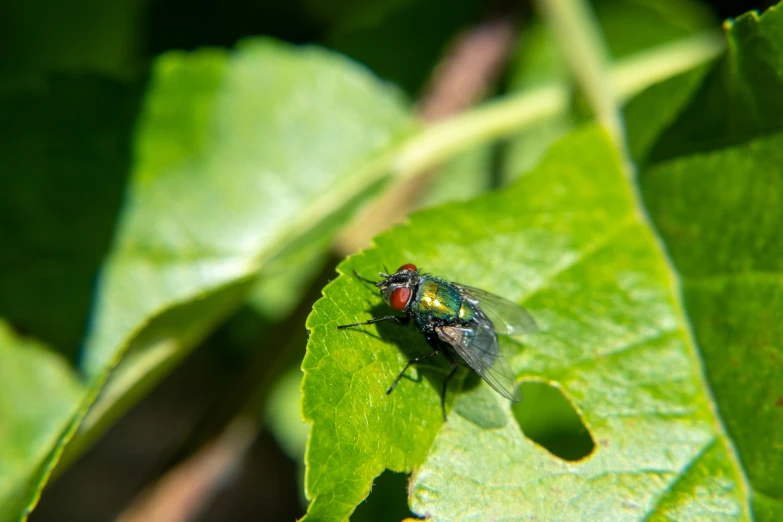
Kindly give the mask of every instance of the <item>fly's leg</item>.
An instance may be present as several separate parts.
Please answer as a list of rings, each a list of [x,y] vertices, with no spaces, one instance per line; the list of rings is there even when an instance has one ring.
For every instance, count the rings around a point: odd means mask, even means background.
[[[443,383],[441,398],[442,411],[444,422],[448,421],[447,420],[446,411],[446,395],[448,384],[455,374],[458,368],[458,364],[453,357],[447,350],[443,350],[444,355],[448,361],[451,367],[451,371],[450,372],[445,379]]]
[[[358,326],[375,324],[376,323],[387,321],[394,321],[399,324],[404,325],[408,323],[410,319],[409,317],[402,317],[391,315],[383,317],[369,320],[369,321],[357,323],[342,325],[337,326],[337,329],[344,329]]]
[[[446,350],[441,350],[440,341],[435,337],[427,336],[427,340],[433,349],[431,353],[416,358],[409,361],[397,377],[391,386],[387,391],[387,396],[394,390],[405,373],[410,366],[431,358],[441,353],[446,357],[452,369],[445,379],[443,384],[441,396],[441,404],[444,423],[447,419],[446,412],[446,393],[448,384],[455,374],[458,368],[458,365],[453,356]]]
[[[426,338],[428,342],[434,351],[426,355],[409,360],[404,369],[400,372],[395,380],[386,393],[388,395],[394,390],[405,373],[410,366],[431,358],[439,354],[440,350],[438,340],[434,337],[427,335]]]
[[[426,355],[418,357],[408,361],[404,369],[400,372],[395,380],[386,393],[388,395],[392,393],[407,370],[411,366],[418,363],[431,358],[439,354],[438,348],[435,348],[434,351]]]

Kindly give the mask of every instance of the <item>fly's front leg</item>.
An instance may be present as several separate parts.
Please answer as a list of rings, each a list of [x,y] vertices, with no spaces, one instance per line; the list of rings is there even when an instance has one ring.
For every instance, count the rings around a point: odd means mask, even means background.
[[[394,321],[399,324],[404,325],[408,324],[410,318],[390,315],[383,317],[369,320],[369,321],[357,323],[342,325],[337,326],[337,329],[343,329],[365,325],[369,325],[381,322],[388,321]]]

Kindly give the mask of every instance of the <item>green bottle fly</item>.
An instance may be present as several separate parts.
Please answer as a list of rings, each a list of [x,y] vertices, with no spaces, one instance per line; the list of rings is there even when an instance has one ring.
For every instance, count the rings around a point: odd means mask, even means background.
[[[387,394],[392,392],[410,366],[440,354],[444,355],[451,365],[451,371],[444,381],[441,396],[443,415],[445,420],[445,396],[448,383],[457,370],[456,357],[461,359],[476,372],[501,395],[513,401],[520,399],[509,364],[501,352],[497,335],[515,335],[532,333],[537,330],[536,323],[527,311],[515,304],[488,292],[441,279],[421,272],[412,264],[404,264],[393,274],[380,273],[381,281],[377,282],[366,279],[355,273],[356,277],[379,288],[384,301],[394,310],[403,314],[386,316],[359,323],[337,326],[341,329],[387,321],[406,324],[412,319],[416,328],[421,331],[433,349],[431,353],[410,360],[388,389]]]

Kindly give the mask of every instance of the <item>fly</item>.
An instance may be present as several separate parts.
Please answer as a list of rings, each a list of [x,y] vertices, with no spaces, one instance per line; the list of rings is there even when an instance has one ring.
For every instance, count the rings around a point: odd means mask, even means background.
[[[382,297],[391,308],[404,315],[390,315],[363,322],[337,326],[342,329],[388,321],[393,321],[405,325],[412,321],[416,328],[422,332],[433,351],[428,354],[409,360],[387,391],[387,396],[394,390],[409,367],[440,354],[444,355],[452,368],[443,384],[441,399],[444,420],[446,419],[445,404],[447,386],[457,369],[457,356],[485,380],[497,392],[511,401],[519,401],[521,397],[514,384],[514,376],[506,359],[500,351],[497,335],[517,335],[537,332],[536,323],[529,313],[516,304],[488,292],[441,279],[419,271],[414,264],[403,264],[394,274],[378,273],[382,280],[377,282],[365,278],[354,271],[356,277],[379,288]]]

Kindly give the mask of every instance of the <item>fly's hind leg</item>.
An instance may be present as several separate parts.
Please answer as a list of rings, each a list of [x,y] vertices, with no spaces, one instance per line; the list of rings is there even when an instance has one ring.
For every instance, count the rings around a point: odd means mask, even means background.
[[[436,348],[436,350],[429,354],[422,356],[409,360],[405,367],[398,375],[393,383],[389,388],[386,393],[387,395],[391,394],[396,387],[403,376],[410,366],[421,362],[431,358],[439,354],[439,352]]]
[[[441,341],[434,335],[427,335],[427,341],[433,349],[432,353],[409,360],[405,367],[398,375],[393,383],[386,392],[388,396],[396,387],[407,370],[411,366],[436,356],[441,353],[445,356],[449,363],[451,370],[443,382],[441,397],[441,404],[444,423],[447,419],[446,412],[446,393],[449,382],[454,376],[458,368],[458,364],[452,354],[446,349],[442,349],[440,345]]]

